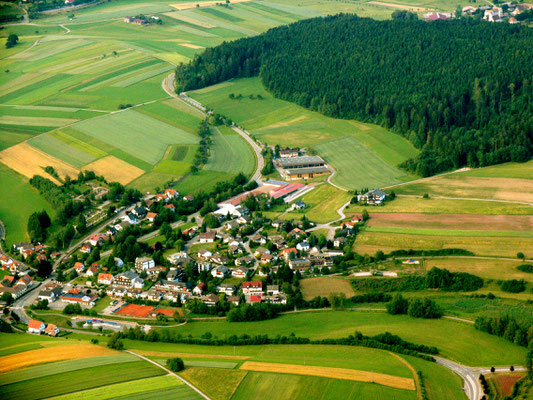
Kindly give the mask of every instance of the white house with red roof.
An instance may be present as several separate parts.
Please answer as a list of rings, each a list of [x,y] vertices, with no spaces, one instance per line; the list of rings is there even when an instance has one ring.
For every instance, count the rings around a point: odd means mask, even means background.
[[[242,283],[242,292],[246,295],[262,295],[263,293],[263,285],[262,281],[247,281]]]
[[[40,334],[45,330],[46,326],[42,321],[34,320],[33,319],[29,321],[28,326],[28,333],[39,334]]]
[[[103,273],[99,273],[98,276],[98,283],[108,285],[112,283],[113,275],[111,274]]]
[[[155,218],[156,218],[158,214],[153,212],[148,212],[146,216],[146,218],[149,222],[153,222]]]
[[[166,199],[172,200],[170,199],[175,199],[179,198],[179,194],[177,190],[173,189],[166,189],[164,194],[168,198]]]

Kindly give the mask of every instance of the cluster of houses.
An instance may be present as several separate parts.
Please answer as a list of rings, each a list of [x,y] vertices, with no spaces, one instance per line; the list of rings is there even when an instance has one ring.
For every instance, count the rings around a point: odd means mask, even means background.
[[[483,15],[483,20],[490,22],[502,22],[506,19],[509,24],[519,24],[520,22],[515,17],[522,13],[533,9],[533,4],[518,4],[510,2],[500,3],[499,6],[488,4],[477,7],[471,6],[466,6],[462,8],[462,13],[468,16],[472,16],[479,13]],[[449,12],[448,13],[434,12],[432,13],[428,13],[424,15],[424,19],[428,22],[440,20],[448,20],[453,17],[453,13]]]
[[[24,275],[28,273],[30,269],[27,265],[17,260],[5,253],[0,252],[0,266],[3,270],[8,271],[12,274]]]
[[[35,255],[37,261],[43,260],[47,260],[48,258],[46,254],[47,252],[47,246],[40,244],[33,244],[25,242],[20,242],[22,243],[17,243],[13,244],[14,251],[19,253],[25,259],[33,255]],[[50,257],[53,258],[57,257],[59,255],[58,251],[50,254]]]
[[[16,300],[24,294],[33,286],[33,280],[29,275],[25,274],[17,278],[18,275],[9,275],[5,276],[0,283],[0,294],[6,293],[10,293],[13,299]]]
[[[50,324],[46,325],[43,321],[33,320],[29,320],[27,332],[33,334],[45,334],[51,336],[57,336],[60,331],[55,324]]]
[[[64,287],[58,283],[48,283],[41,288],[37,297],[37,301],[47,300],[49,304],[59,301],[65,305],[70,304],[78,304],[86,308],[90,308],[94,306],[99,297],[98,293],[96,291],[89,289],[72,288]]]

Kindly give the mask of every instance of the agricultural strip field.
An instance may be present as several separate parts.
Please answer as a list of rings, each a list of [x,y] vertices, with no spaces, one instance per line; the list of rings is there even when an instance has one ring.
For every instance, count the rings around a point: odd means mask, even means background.
[[[367,224],[372,227],[418,228],[429,229],[479,230],[486,231],[514,231],[531,232],[533,229],[533,215],[483,215],[461,214],[442,214],[438,215],[413,213],[371,213]]]
[[[362,186],[376,187],[401,182],[411,179],[394,166],[417,154],[417,150],[403,138],[380,127],[355,121],[333,119],[305,109],[292,103],[276,99],[265,90],[259,78],[248,78],[234,80],[191,92],[188,94],[210,108],[230,117],[248,130],[262,142],[281,146],[314,147],[337,171],[339,184],[349,189]],[[368,165],[373,165],[372,173],[368,173]],[[235,95],[236,99],[228,99],[231,93]],[[358,157],[353,157],[354,153],[358,153]],[[331,145],[337,149],[331,150]]]
[[[521,237],[514,235],[491,237],[480,230],[475,236],[473,231],[467,231],[463,234],[454,234],[454,231],[444,230],[439,231],[433,230],[420,234],[422,230],[400,229],[400,233],[392,229],[381,229],[386,232],[373,231],[371,227],[359,234],[354,244],[353,250],[360,254],[374,254],[379,250],[388,253],[395,250],[407,249],[420,250],[435,250],[455,248],[468,250],[479,256],[502,257],[516,257],[517,252],[525,251],[533,247],[533,237]]]
[[[143,170],[113,156],[107,156],[85,166],[83,169],[93,171],[100,176],[105,176],[107,180],[111,182],[115,181],[124,185],[144,174]]]
[[[327,297],[332,293],[344,293],[348,298],[354,295],[353,287],[350,285],[349,281],[342,279],[327,277],[316,277],[318,278],[301,279],[300,286],[305,300],[310,300],[318,296]]]
[[[432,198],[428,199],[409,197],[396,197],[393,201],[389,201],[383,206],[378,207],[351,205],[347,206],[344,211],[346,215],[361,214],[365,208],[369,213],[412,213],[435,214],[467,214],[490,215],[531,215],[533,211],[533,207],[528,205],[477,200],[464,200]]]
[[[0,164],[0,203],[0,219],[4,222],[7,232],[7,244],[28,240],[26,232],[26,223],[30,215],[35,211],[46,210],[49,216],[53,218],[55,214],[52,208],[28,182],[26,178],[18,174],[1,163]]]
[[[522,363],[525,355],[526,349],[494,336],[475,330],[472,325],[447,319],[433,320],[421,320],[403,316],[394,316],[379,312],[322,311],[283,315],[273,320],[255,322],[229,323],[225,321],[215,322],[196,322],[170,330],[186,335],[190,334],[197,338],[208,331],[220,337],[226,337],[233,334],[240,335],[243,331],[250,335],[263,334],[268,331],[270,335],[289,335],[294,332],[296,336],[308,337],[313,339],[347,337],[357,329],[367,336],[387,332],[399,335],[406,340],[438,347],[443,356],[467,365],[484,366],[494,364],[501,365]],[[236,355],[245,355],[242,349]],[[487,350],[483,352],[477,350],[481,347]],[[218,355],[222,351],[217,348]]]
[[[201,390],[214,400],[227,400],[231,399],[235,391],[247,373],[246,371],[238,370],[232,370],[215,368],[193,367],[187,367],[184,371],[180,372],[181,376]]]
[[[45,153],[46,153],[71,165],[78,168],[95,160],[95,157],[75,147],[71,146],[49,134],[44,134],[33,138],[27,142],[30,145]]]
[[[33,175],[41,175],[46,177],[55,183],[59,183],[55,178],[45,173],[43,169],[48,166],[52,166],[62,179],[68,175],[72,178],[76,177],[79,171],[72,166],[37,149],[26,143],[22,143],[0,152],[0,162],[6,165],[20,174],[32,179]]]
[[[479,259],[465,258],[440,258],[436,257],[424,260],[424,268],[429,269],[434,266],[447,269],[453,272],[467,272],[481,277],[487,279],[501,280],[516,279],[523,279],[533,283],[533,274],[520,271],[516,267],[525,263],[523,261]]]
[[[163,370],[144,361],[131,361],[133,362],[118,363],[93,367],[67,372],[63,372],[34,379],[30,379],[7,385],[0,386],[0,397],[7,399],[18,399],[23,400],[37,399],[65,394],[126,381],[130,381],[164,374]]]
[[[223,126],[221,127],[216,127],[212,129],[212,136],[213,144],[211,148],[211,153],[207,163],[203,169],[231,173],[242,173],[248,176],[252,174],[256,164],[255,155],[252,149],[244,139],[238,134],[229,128]]]
[[[232,398],[234,400],[246,400],[270,398],[288,398],[298,400],[313,399],[330,400],[341,398],[349,400],[363,399],[367,398],[378,399],[413,400],[417,398],[415,392],[378,385],[308,376],[288,375],[271,373],[249,372],[243,380]]]
[[[330,378],[372,383],[407,390],[415,390],[415,385],[413,379],[399,377],[390,375],[380,374],[363,371],[340,368],[336,368],[282,364],[266,363],[247,361],[239,368],[250,371],[263,372],[271,372],[287,374],[293,374],[311,376],[316,376]]]
[[[6,356],[0,358],[0,373],[11,371],[37,364],[56,361],[98,356],[105,355],[116,354],[116,352],[102,347],[90,345],[78,344],[80,345],[73,345],[57,346],[50,348],[46,348],[19,353]]]
[[[56,397],[53,399],[62,400],[90,400],[113,399],[156,399],[160,400],[173,399],[195,400],[201,398],[198,394],[173,376],[168,375],[136,380],[133,382],[127,382],[115,384]]]
[[[194,144],[198,142],[198,137],[190,133],[133,110],[129,110],[95,119],[87,120],[74,125],[73,128],[99,140],[110,144],[152,165],[162,159],[168,146],[172,144]]]
[[[488,199],[533,203],[533,161],[521,164],[509,164],[502,166],[490,167],[429,178],[421,181],[395,187],[394,191],[399,194],[414,195],[421,195],[425,193],[436,196]]]

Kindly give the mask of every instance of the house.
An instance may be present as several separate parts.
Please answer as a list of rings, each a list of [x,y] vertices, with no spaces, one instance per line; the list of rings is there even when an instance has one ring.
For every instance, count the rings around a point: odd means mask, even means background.
[[[249,270],[249,269],[243,266],[240,267],[233,270],[232,271],[232,276],[240,279],[244,279]]]
[[[92,235],[89,239],[89,244],[93,246],[97,246],[102,244],[103,242],[102,236],[99,234],[94,234],[96,235]]]
[[[187,254],[186,252],[179,252],[171,254],[167,258],[167,259],[171,264],[176,265],[184,265],[191,261],[191,259]]]
[[[30,333],[36,334],[40,334],[44,331],[46,327],[44,323],[41,321],[31,319],[28,324],[28,330],[26,330]]]
[[[251,240],[255,242],[263,245],[267,243],[267,238],[263,235],[259,233],[257,233],[251,237]]]
[[[78,290],[71,290],[61,296],[61,301],[66,303],[73,304],[80,304],[92,307],[95,303],[99,296],[95,293],[84,293]]]
[[[284,225],[286,221],[282,220],[273,220],[271,224],[274,228],[278,229]]]
[[[261,281],[247,281],[242,283],[242,292],[246,295],[258,295],[263,294],[263,282]]]
[[[520,22],[513,17],[509,18],[509,24],[519,24]]]
[[[434,13],[431,13],[424,16],[426,22],[428,22],[440,20],[449,20],[450,18],[450,16],[449,15],[438,12]]]
[[[176,208],[173,204],[167,204],[169,205],[165,205],[163,208],[171,210],[173,212],[175,212]]]
[[[245,298],[246,298],[246,302],[249,303],[253,304],[257,303],[261,303],[262,301],[262,296],[260,295],[246,295]]]
[[[264,247],[261,246],[255,249],[254,255],[257,257],[264,254],[269,254],[271,253],[270,250],[269,250]]]
[[[267,285],[267,292],[266,290],[267,295],[276,295],[280,293],[280,290],[279,285]]]
[[[46,300],[50,303],[56,300],[61,296],[62,292],[62,291],[61,287],[46,287],[40,291],[38,295],[38,299],[41,300]]]
[[[197,254],[199,258],[206,260],[211,258],[213,254],[212,253],[211,251],[207,250],[202,248],[202,249],[199,250]]]
[[[297,237],[305,235],[305,232],[301,229],[296,227],[290,231],[289,234],[290,236]]]
[[[310,179],[330,172],[330,171],[325,162],[320,156],[298,156],[294,157],[280,158],[275,161],[277,166],[278,166],[282,177],[287,180],[302,179]]]
[[[296,157],[300,156],[300,149],[296,148],[292,149],[280,149],[279,153],[281,158],[287,158]]]
[[[167,199],[171,200],[172,199],[177,199],[179,198],[179,194],[177,190],[171,189],[165,189],[165,191],[164,193]]]
[[[304,251],[306,252],[310,250],[310,244],[306,241],[302,241],[304,242],[301,242],[296,245],[296,249],[299,251]]]
[[[307,207],[304,201],[300,200],[298,201],[292,205],[291,210],[301,210]]]
[[[201,295],[206,289],[206,284],[203,282],[199,282],[193,290],[193,294],[197,295]]]
[[[380,189],[376,189],[371,191],[370,191],[365,194],[357,196],[357,201],[360,202],[372,205],[378,205],[382,203],[385,199],[386,197],[386,193]]]
[[[503,12],[502,8],[498,7],[494,7],[490,10],[485,10],[484,14],[483,19],[489,22],[502,22]]]
[[[416,265],[420,263],[419,260],[409,259],[404,261],[403,260],[402,264],[412,265]]]
[[[274,256],[271,254],[262,254],[260,260],[261,263],[264,264],[270,263],[274,260]]]
[[[247,215],[243,215],[236,219],[238,223],[242,225],[251,223],[252,219],[251,216]]]
[[[48,324],[48,325],[44,331],[44,333],[50,336],[52,336],[54,337],[58,335],[60,331],[55,324]]]
[[[78,274],[82,274],[83,273],[85,269],[85,265],[81,262],[77,262],[74,264],[74,268]]]
[[[289,267],[293,270],[298,270],[301,272],[305,270],[306,269],[311,267],[311,264],[310,260],[306,259],[294,259],[289,261]]]
[[[224,226],[224,229],[229,230],[231,230],[239,227],[239,222],[238,224],[237,220],[231,220],[227,222],[226,222]]]
[[[235,260],[235,264],[238,266],[254,264],[255,260],[256,259],[251,256],[247,255],[248,256],[239,257],[239,258]]]
[[[225,266],[221,265],[211,270],[211,273],[213,277],[222,278],[227,274],[229,270]]]
[[[136,215],[132,213],[128,213],[124,218],[124,222],[126,222],[130,224],[137,224],[138,222],[137,216]]]
[[[240,299],[239,296],[228,296],[226,300],[230,303],[234,304],[234,305],[238,306],[239,304]]]
[[[295,247],[291,248],[284,249],[281,251],[281,255],[287,260],[291,257],[291,253],[293,256],[297,256],[297,251]]]
[[[91,252],[92,250],[92,246],[89,244],[85,244],[80,248],[80,252],[86,254],[92,253]]]
[[[90,277],[95,276],[98,272],[98,266],[96,265],[90,265],[92,266],[88,268],[85,274]]]
[[[148,211],[146,208],[142,207],[135,207],[132,211],[132,213],[140,219],[145,217]]]
[[[155,267],[155,262],[152,258],[148,257],[137,257],[135,261],[135,269],[140,272],[150,269]]]
[[[286,242],[284,238],[280,235],[275,235],[270,237],[270,241],[274,244],[279,248],[285,245]]]
[[[185,236],[191,237],[195,234],[198,229],[198,226],[193,226],[183,231],[182,234]]]
[[[184,197],[183,195],[183,200],[187,201],[188,202],[192,201],[194,200],[194,196],[190,195],[185,195]]]
[[[286,294],[282,293],[279,293],[275,295],[271,295],[263,296],[262,299],[265,302],[275,304],[286,304],[287,302],[287,298]]]
[[[219,301],[219,296],[215,294],[211,294],[201,297],[201,301],[203,302],[209,307],[215,306]]]
[[[156,218],[158,214],[153,212],[149,212],[146,214],[146,218],[149,222],[153,222],[155,218]]]
[[[216,232],[214,231],[210,231],[208,232],[204,232],[200,233],[199,238],[199,243],[212,243],[215,241],[216,237]]]
[[[112,283],[113,277],[113,275],[105,273],[99,273],[98,275],[97,282],[100,284],[108,285]]]
[[[144,282],[134,270],[130,270],[116,275],[113,279],[114,285],[127,287],[128,288],[141,288],[144,286]]]
[[[333,245],[338,248],[342,247],[347,244],[347,239],[344,237],[338,237],[334,239]]]
[[[236,289],[235,285],[229,284],[222,284],[217,287],[217,291],[220,293],[224,293],[228,296],[230,296],[234,294],[236,290]]]
[[[226,256],[225,256],[218,254],[214,254],[210,259],[210,261],[216,264],[221,265],[225,265],[229,262],[229,258]]]

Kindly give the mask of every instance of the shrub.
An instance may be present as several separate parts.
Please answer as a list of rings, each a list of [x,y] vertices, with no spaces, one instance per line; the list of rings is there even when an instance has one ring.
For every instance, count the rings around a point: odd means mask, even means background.
[[[179,372],[183,370],[184,368],[184,363],[182,359],[177,357],[176,358],[172,358],[168,359],[167,360],[166,364],[169,369],[174,372]]]
[[[501,290],[506,292],[513,293],[519,293],[525,291],[526,287],[526,283],[524,280],[520,280],[512,279],[514,280],[509,280],[501,282]]]

